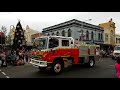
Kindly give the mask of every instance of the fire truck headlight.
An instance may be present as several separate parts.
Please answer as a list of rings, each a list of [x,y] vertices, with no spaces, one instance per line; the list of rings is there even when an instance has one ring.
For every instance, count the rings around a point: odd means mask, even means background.
[[[45,62],[40,62],[40,64],[47,65],[47,61],[43,61]]]

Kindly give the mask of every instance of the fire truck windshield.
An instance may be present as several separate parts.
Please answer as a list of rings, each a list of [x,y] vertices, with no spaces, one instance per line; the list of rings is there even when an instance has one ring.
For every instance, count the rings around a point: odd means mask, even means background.
[[[36,39],[34,42],[34,50],[35,48],[40,50],[45,49],[47,49],[47,39],[43,38],[38,38],[40,39]]]

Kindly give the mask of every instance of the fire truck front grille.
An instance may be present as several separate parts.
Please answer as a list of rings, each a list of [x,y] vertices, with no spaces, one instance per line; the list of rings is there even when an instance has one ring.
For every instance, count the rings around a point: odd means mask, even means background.
[[[32,59],[37,59],[35,60],[41,59],[42,56],[40,55],[32,55]]]

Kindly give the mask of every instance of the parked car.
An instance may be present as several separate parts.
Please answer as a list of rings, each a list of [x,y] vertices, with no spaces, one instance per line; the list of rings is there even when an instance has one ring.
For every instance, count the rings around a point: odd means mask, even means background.
[[[116,46],[115,45],[114,50],[112,54],[112,59],[115,60],[116,60],[117,57],[120,57],[120,46]]]

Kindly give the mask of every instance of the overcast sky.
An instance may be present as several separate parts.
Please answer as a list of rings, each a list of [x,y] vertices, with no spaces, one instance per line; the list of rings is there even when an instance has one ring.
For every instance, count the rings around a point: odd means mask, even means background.
[[[30,25],[28,26],[33,29],[41,32],[43,28],[44,28],[57,24],[73,19],[77,19],[81,21],[84,21],[88,23],[95,24],[93,25],[98,25],[98,24],[107,22],[112,18],[116,25],[116,33],[120,33],[120,12],[0,12],[0,29],[2,25],[3,25],[7,27],[7,33],[8,33],[10,29],[10,25],[12,25],[16,26],[16,25],[18,21],[19,18],[21,21],[22,27],[25,28],[26,28],[26,25]],[[85,21],[87,20],[89,19],[93,19],[91,21]]]

